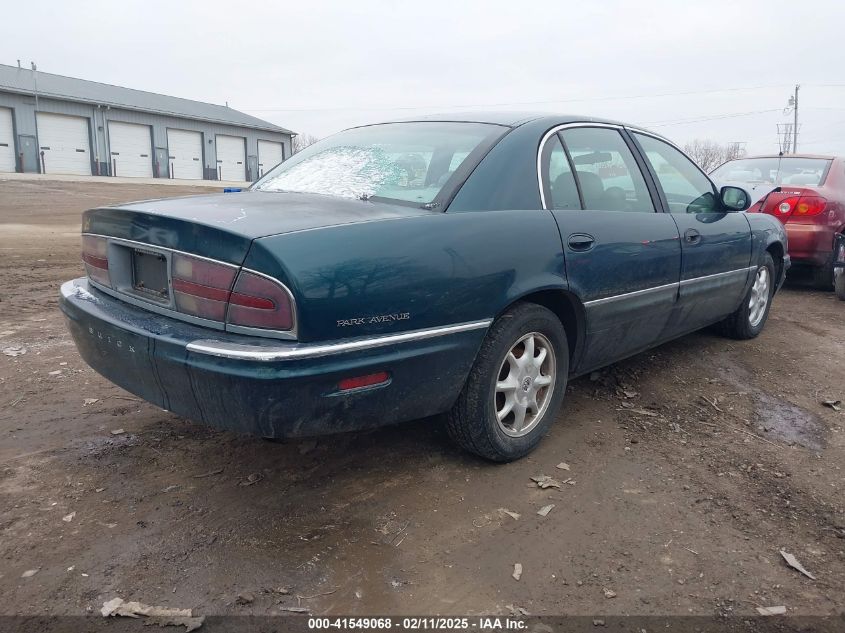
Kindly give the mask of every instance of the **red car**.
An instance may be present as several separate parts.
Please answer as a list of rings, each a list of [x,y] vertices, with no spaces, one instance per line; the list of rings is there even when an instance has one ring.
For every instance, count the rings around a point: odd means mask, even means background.
[[[748,157],[729,161],[714,170],[711,175],[718,183],[737,185],[749,191],[754,202],[748,212],[774,215],[784,223],[788,237],[788,249],[794,267],[811,267],[814,282],[821,287],[830,288],[833,284],[834,240],[837,234],[845,232],[845,159],[838,157],[802,154],[798,155]]]

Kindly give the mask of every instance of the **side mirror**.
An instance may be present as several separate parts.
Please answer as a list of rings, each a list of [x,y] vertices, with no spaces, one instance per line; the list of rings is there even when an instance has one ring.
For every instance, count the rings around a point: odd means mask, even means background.
[[[731,186],[723,186],[720,191],[720,198],[724,210],[731,212],[736,212],[743,211],[749,208],[751,198],[748,192],[739,187]]]

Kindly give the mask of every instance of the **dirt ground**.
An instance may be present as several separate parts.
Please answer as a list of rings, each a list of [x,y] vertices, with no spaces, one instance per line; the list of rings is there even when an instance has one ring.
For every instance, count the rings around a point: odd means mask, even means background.
[[[572,382],[557,424],[535,454],[511,465],[490,465],[453,448],[435,419],[375,431],[283,445],[211,430],[142,402],[93,373],[78,357],[56,305],[59,283],[82,274],[79,253],[80,211],[104,203],[193,193],[191,189],[166,186],[0,181],[0,350],[23,345],[23,356],[0,355],[0,597],[0,614],[82,614],[95,612],[112,597],[195,610],[199,614],[277,614],[289,607],[308,607],[316,614],[508,614],[520,608],[532,614],[730,615],[754,613],[757,606],[785,605],[792,614],[835,614],[845,610],[845,414],[823,406],[822,400],[845,398],[845,305],[827,293],[791,286],[777,295],[766,330],[757,340],[736,343],[708,332],[695,334]],[[543,473],[568,483],[541,491],[529,478]],[[815,581],[786,566],[780,549],[796,555]],[[512,578],[515,562],[523,565],[521,580]],[[536,514],[546,504],[556,504],[546,517]]]

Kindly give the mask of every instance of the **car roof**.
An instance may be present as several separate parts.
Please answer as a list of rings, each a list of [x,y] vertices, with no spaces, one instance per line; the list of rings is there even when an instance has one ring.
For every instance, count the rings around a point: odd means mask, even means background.
[[[573,114],[558,114],[547,112],[517,111],[463,111],[421,115],[390,120],[355,126],[352,129],[388,123],[439,122],[479,123],[497,125],[512,128],[516,128],[528,124],[533,124],[539,127],[551,127],[573,123],[598,123],[625,127],[634,131],[641,131],[675,145],[671,140],[642,126],[604,118]]]
[[[406,122],[423,121],[446,122],[465,122],[495,124],[511,127],[516,127],[533,121],[544,120],[554,124],[563,124],[571,122],[596,122],[620,125],[627,125],[621,122],[583,115],[559,114],[547,112],[525,111],[464,111],[462,112],[449,112],[415,116],[398,119],[388,122]]]

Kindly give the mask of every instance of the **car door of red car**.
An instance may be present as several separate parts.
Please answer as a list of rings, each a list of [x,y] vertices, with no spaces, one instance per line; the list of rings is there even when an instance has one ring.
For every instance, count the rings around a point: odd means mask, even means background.
[[[658,185],[664,206],[676,223],[681,237],[682,261],[679,297],[673,324],[676,333],[691,331],[714,322],[734,311],[743,297],[751,271],[749,267],[752,247],[750,227],[743,213],[723,211],[718,191],[708,177],[684,154],[666,141],[645,133],[632,132],[649,165],[652,177]]]

